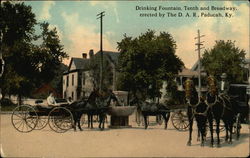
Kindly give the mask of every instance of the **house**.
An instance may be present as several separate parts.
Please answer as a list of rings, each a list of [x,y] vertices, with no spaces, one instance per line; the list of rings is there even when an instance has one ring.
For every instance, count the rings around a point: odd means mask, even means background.
[[[95,54],[93,50],[89,50],[89,58],[87,58],[87,54],[86,53],[82,53],[82,58],[77,58],[73,57],[70,62],[68,70],[63,74],[63,98],[67,98],[71,97],[73,101],[75,101],[89,96],[93,89],[98,83],[95,82],[94,78],[95,74],[98,78],[99,74],[99,68],[101,52],[99,51]],[[104,67],[103,69],[104,73],[106,72],[108,68],[110,72],[108,81],[104,80],[105,83],[109,85],[112,90],[116,90],[117,70],[116,72],[117,67],[119,54],[118,52],[104,51],[103,52],[103,62]],[[94,72],[93,68],[95,68]]]
[[[59,92],[55,91],[57,90],[55,89],[49,84],[44,84],[41,86],[32,93],[34,97],[35,96],[41,96],[39,97],[44,98],[48,96],[49,94],[49,92],[53,92],[53,93],[57,98],[61,98],[62,97]]]

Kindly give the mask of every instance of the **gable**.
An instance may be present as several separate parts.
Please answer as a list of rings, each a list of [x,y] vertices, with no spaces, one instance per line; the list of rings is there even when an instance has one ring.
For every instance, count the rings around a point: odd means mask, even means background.
[[[76,70],[76,66],[74,60],[72,60],[72,62],[69,68],[69,71]]]

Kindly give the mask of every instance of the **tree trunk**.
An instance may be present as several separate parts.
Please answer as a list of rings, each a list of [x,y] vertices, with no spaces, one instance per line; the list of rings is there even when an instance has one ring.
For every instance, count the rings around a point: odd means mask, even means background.
[[[18,94],[18,105],[21,105],[22,103],[22,98],[21,94]]]

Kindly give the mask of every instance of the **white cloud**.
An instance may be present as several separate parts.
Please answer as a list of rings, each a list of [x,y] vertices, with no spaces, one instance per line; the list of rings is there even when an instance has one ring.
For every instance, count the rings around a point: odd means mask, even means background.
[[[198,47],[194,44],[198,41],[194,39],[197,35],[197,30],[200,29],[201,35],[205,35],[205,37],[201,38],[201,41],[205,41],[204,44],[205,49],[211,48],[215,45],[215,40],[229,40],[236,41],[236,46],[240,48],[245,50],[247,54],[246,57],[249,58],[249,9],[247,4],[241,4],[240,6],[234,5],[230,2],[228,2],[224,5],[229,6],[235,6],[238,8],[237,13],[233,18],[229,19],[225,18],[221,19],[215,18],[208,18],[198,19],[200,20],[189,25],[181,26],[182,27],[173,28],[169,30],[172,34],[177,43],[177,49],[176,53],[184,62],[186,67],[191,68],[198,59],[198,53],[194,50]],[[203,49],[201,53],[205,50]]]
[[[43,2],[43,4],[40,14],[38,18],[40,19],[38,20],[49,20],[51,17],[50,11],[51,7],[55,5],[55,2],[53,1],[47,1]]]
[[[117,3],[114,1],[103,1],[105,2],[101,1],[90,1],[90,4],[93,6],[98,6],[104,8],[105,10],[109,10],[113,9],[114,14],[115,14],[117,24],[118,23],[120,23],[120,20],[119,15],[117,9]]]
[[[83,53],[88,53],[90,49],[94,49],[95,53],[96,52],[100,50],[100,34],[95,32],[96,28],[97,29],[95,25],[87,24],[84,25],[80,23],[79,15],[78,13],[68,14],[64,12],[63,11],[62,16],[65,22],[65,30],[64,34],[65,38],[69,40],[71,42],[65,44],[66,52],[70,55],[68,56],[77,57],[81,57],[82,52]],[[111,32],[104,33],[103,36],[103,50],[109,50],[114,51],[115,49],[111,43],[107,40],[107,36],[114,34]],[[66,64],[70,61],[65,61]]]

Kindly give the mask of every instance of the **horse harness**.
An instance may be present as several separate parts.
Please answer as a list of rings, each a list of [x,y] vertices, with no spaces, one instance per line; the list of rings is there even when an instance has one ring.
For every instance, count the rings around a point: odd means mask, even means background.
[[[219,100],[222,100],[223,110],[221,116],[223,116],[225,112],[225,109],[227,109],[231,111],[233,110],[231,108],[226,106],[225,99],[229,102],[230,102],[228,96],[224,96],[221,94],[217,95],[219,96],[215,95],[215,101],[212,103],[210,103],[206,100],[208,100],[207,97],[207,95],[210,95],[209,91],[206,96],[206,98],[205,103],[209,106],[207,107],[212,109],[213,107],[216,103],[220,103]],[[213,111],[211,111],[211,112],[214,119],[214,116]]]
[[[192,104],[189,102],[188,101],[188,106],[191,107],[192,112],[192,116],[191,119],[193,119],[195,115],[199,115],[204,116],[206,117],[207,115],[208,109],[209,111],[209,106],[207,106],[206,110],[203,112],[197,112],[196,109],[199,104],[200,104],[200,100],[199,99],[198,103],[194,104]]]

